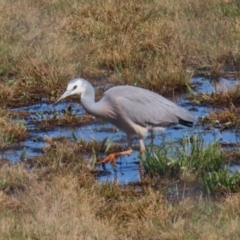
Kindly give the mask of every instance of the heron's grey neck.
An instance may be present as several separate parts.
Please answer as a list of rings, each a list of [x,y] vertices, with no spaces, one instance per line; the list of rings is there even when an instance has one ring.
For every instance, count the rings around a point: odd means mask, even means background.
[[[86,90],[81,95],[81,101],[82,105],[87,112],[95,116],[98,116],[99,107],[98,109],[97,105],[98,105],[95,101],[95,91],[91,84],[87,82],[86,81],[87,85]]]

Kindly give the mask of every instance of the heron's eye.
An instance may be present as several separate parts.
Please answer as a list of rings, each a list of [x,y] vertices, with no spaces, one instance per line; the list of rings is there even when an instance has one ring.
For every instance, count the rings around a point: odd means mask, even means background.
[[[73,88],[74,91],[77,87],[77,86],[76,84]]]

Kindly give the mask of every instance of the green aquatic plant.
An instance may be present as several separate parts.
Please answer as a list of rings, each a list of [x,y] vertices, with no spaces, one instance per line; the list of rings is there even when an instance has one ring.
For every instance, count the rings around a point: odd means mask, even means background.
[[[238,192],[240,188],[240,175],[238,172],[234,173],[231,173],[227,165],[223,168],[218,170],[219,171],[206,172],[201,176],[200,181],[202,186],[206,189],[208,193],[223,194],[229,193]]]
[[[147,172],[153,173],[157,173],[161,174],[165,176],[174,176],[179,175],[185,171],[192,172],[199,175],[205,171],[209,171],[216,170],[220,168],[223,162],[223,154],[217,141],[205,147],[203,139],[200,136],[196,136],[192,138],[186,137],[174,142],[167,142],[163,141],[159,148],[152,145],[147,149],[146,156],[142,161]]]
[[[146,171],[146,172],[152,176],[157,175],[167,178],[169,177],[181,179],[183,181],[190,181],[186,176],[191,176],[191,181],[197,181],[208,193],[231,192],[237,192],[240,188],[240,174],[236,173],[232,174],[227,164],[225,164],[226,160],[226,156],[219,143],[216,141],[206,146],[203,140],[199,135],[193,138],[184,138],[175,142],[168,142],[163,141],[160,147],[156,147],[152,145],[147,150],[146,157],[141,160]]]

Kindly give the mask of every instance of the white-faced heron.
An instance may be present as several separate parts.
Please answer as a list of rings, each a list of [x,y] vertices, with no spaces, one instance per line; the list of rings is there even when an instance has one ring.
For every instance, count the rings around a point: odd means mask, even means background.
[[[105,91],[101,99],[97,102],[95,102],[95,92],[93,87],[87,80],[80,78],[73,79],[68,85],[67,89],[63,94],[56,102],[56,103],[62,99],[74,94],[80,94],[81,102],[84,109],[90,114],[114,125],[123,131],[127,134],[128,144],[129,150],[127,151],[111,154],[98,164],[109,162],[116,166],[115,159],[120,156],[132,153],[131,144],[131,135],[134,134],[138,135],[140,142],[140,148],[141,152],[145,152],[144,138],[149,131],[164,130],[167,126],[178,123],[187,126],[191,126],[197,119],[192,113],[178,106],[171,101],[154,92],[138,87],[125,85],[123,86],[116,86]]]

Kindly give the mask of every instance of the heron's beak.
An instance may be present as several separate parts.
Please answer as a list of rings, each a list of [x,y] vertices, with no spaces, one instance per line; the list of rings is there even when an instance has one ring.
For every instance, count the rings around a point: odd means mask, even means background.
[[[61,100],[65,98],[70,95],[71,95],[72,90],[66,90],[62,95],[53,105],[55,105]]]

